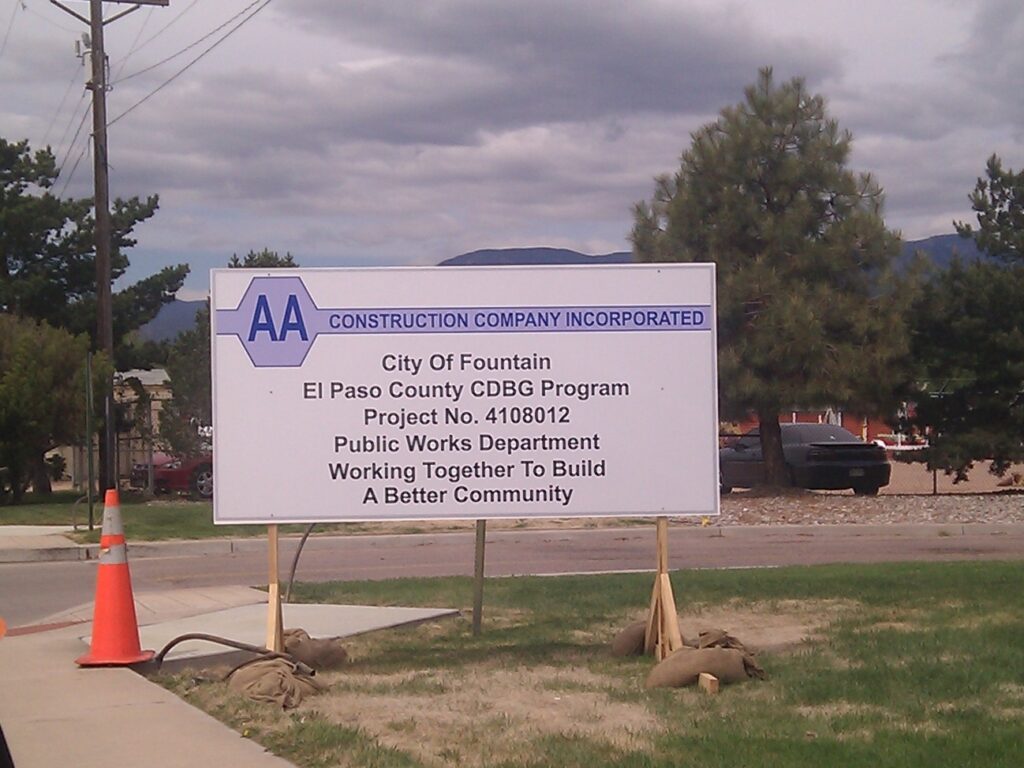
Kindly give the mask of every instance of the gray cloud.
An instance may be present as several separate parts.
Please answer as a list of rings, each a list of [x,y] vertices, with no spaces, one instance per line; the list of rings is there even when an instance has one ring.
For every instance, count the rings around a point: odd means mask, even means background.
[[[829,12],[809,0],[788,0],[775,19],[744,3],[718,4],[709,0],[546,0],[387,0],[294,0],[275,4],[184,76],[110,128],[114,195],[161,193],[162,211],[141,229],[137,266],[146,275],[161,261],[192,261],[194,286],[205,283],[205,268],[222,265],[232,253],[265,246],[293,252],[302,264],[430,263],[472,248],[553,244],[595,252],[625,249],[632,203],[649,195],[655,174],[673,171],[692,131],[741,98],[761,65],[774,65],[779,80],[801,74],[830,100],[833,114],[855,134],[853,168],[874,172],[887,190],[890,221],[912,237],[951,231],[951,219],[970,215],[964,198],[990,151],[1002,151],[1009,166],[1019,166],[1023,117],[1016,74],[1024,70],[1020,7],[996,0],[942,19],[966,18],[971,27],[886,29],[888,50],[900,47],[910,73],[872,59],[868,78],[862,69],[881,28],[869,22],[852,32],[828,21]],[[74,68],[69,35],[28,25],[22,17],[8,54],[0,62],[0,113],[4,137],[40,139]],[[133,55],[126,74],[159,60],[245,6],[245,0],[200,4],[156,43]],[[109,98],[112,117],[137,102],[185,62],[188,57],[117,85]],[[144,15],[140,12],[112,26],[108,40],[116,72]],[[89,163],[85,160],[68,192],[90,195]],[[911,2],[898,23],[926,19],[930,5]],[[169,19],[174,9],[154,11],[147,35]],[[912,47],[929,41],[927,58]]]

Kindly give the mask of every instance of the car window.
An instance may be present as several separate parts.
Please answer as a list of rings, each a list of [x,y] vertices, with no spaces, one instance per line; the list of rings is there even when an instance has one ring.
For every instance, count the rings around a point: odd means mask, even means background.
[[[787,445],[826,442],[861,442],[858,438],[846,429],[835,425],[825,424],[791,424],[782,426],[782,442]]]
[[[758,448],[760,447],[760,438],[759,431],[753,430],[741,436],[734,444],[736,446],[740,446],[747,449]]]

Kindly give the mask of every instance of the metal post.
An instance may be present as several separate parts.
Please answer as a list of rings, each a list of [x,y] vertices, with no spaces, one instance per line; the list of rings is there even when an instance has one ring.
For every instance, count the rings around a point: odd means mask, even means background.
[[[94,432],[93,417],[92,362],[92,353],[87,351],[86,364],[86,439],[87,461],[87,491],[89,531],[94,530],[94,499],[93,494],[95,478],[95,473],[93,457],[93,436]]]
[[[148,468],[147,473],[147,495],[151,497],[155,496],[155,485],[153,459],[153,404],[151,400],[147,403],[147,464]]]
[[[486,533],[486,520],[476,520],[475,568],[472,626],[472,634],[478,637],[481,633],[484,580],[485,547]]]

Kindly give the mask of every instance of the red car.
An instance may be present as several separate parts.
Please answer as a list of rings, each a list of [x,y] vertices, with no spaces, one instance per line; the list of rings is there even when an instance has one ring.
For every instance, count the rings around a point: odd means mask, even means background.
[[[206,454],[188,459],[178,458],[155,452],[153,459],[154,491],[159,495],[174,492],[186,492],[197,498],[212,499],[213,489],[212,454]],[[148,485],[148,477],[149,467],[148,463],[135,463],[132,468],[129,484],[133,488],[145,489]]]

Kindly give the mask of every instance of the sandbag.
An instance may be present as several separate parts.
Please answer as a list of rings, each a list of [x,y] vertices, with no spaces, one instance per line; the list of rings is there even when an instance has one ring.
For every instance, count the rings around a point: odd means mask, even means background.
[[[745,681],[749,678],[742,651],[728,648],[706,648],[702,649],[684,648],[673,653],[654,667],[649,674],[645,684],[645,688],[666,687],[680,687],[695,684],[700,674],[704,672],[712,674],[723,684]]]
[[[744,664],[748,676],[762,679],[766,676],[764,670],[757,661],[753,653],[748,650],[742,641],[721,629],[706,629],[699,632],[697,643],[697,648],[723,648],[736,649],[743,653]]]
[[[273,703],[286,709],[295,707],[308,695],[314,695],[326,689],[326,685],[321,683],[310,675],[301,671],[295,663],[283,658],[258,659],[236,668],[228,677],[228,686],[230,690],[240,693],[255,701]]]
[[[316,670],[334,669],[345,665],[348,660],[348,655],[339,638],[311,638],[303,629],[291,629],[283,631],[284,651],[297,660]]]
[[[620,657],[638,655],[643,655],[645,643],[646,621],[640,621],[625,627],[613,640],[611,646],[613,655]]]
[[[724,648],[732,648],[744,651],[746,650],[745,645],[739,640],[722,629],[704,629],[699,632],[697,643],[697,648],[709,648],[713,647]]]

